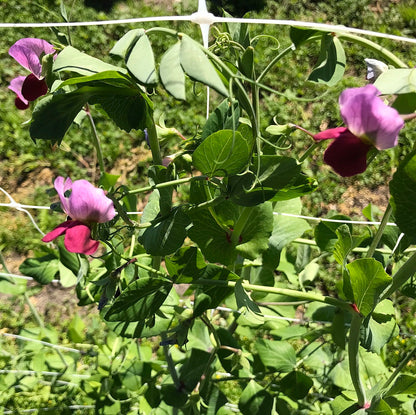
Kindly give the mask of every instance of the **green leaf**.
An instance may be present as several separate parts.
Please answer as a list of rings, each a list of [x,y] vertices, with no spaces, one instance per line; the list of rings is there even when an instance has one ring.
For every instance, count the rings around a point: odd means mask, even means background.
[[[128,73],[125,69],[106,63],[96,58],[90,56],[82,52],[71,46],[67,46],[59,53],[54,63],[53,68],[54,72],[69,71],[84,75],[89,75],[100,72],[109,71],[117,71],[123,73]]]
[[[251,79],[254,77],[254,48],[250,45],[244,52],[242,56],[238,60],[239,64],[238,65],[240,72],[245,76]]]
[[[236,208],[231,202],[224,202],[215,208],[212,213],[220,218],[216,220],[208,209],[202,209],[188,213],[190,214],[193,224],[188,233],[189,238],[196,242],[207,260],[211,262],[219,262],[226,265],[233,263],[238,253],[246,258],[254,259],[263,251],[268,247],[268,239],[272,230],[273,222],[272,208],[270,204],[265,204],[251,208]],[[232,231],[241,214],[243,209],[251,209],[249,217],[237,241],[233,242],[231,238]],[[220,226],[219,221],[224,223],[229,225]]]
[[[309,76],[308,80],[319,83],[325,84],[328,86],[333,86],[341,80],[345,72],[346,60],[345,52],[339,39],[331,34],[322,34],[321,49],[317,64]]]
[[[190,223],[189,218],[180,207],[171,211],[170,215],[160,220],[156,220],[152,225],[143,232],[139,239],[143,245],[147,253],[151,255],[162,256],[168,255],[173,253],[182,246],[187,233],[187,228]]]
[[[165,257],[165,264],[168,272],[171,278],[174,279],[175,283],[189,283],[193,281],[193,279],[199,278],[199,276],[206,267],[207,265],[200,250],[196,247],[184,247],[178,250],[174,256]]]
[[[77,313],[72,319],[69,324],[68,329],[68,336],[70,340],[71,341],[75,343],[81,343],[85,340],[85,335],[84,331],[86,327],[85,323],[84,322]]]
[[[369,351],[379,354],[382,348],[393,338],[400,332],[394,317],[390,315],[379,314],[374,312],[369,320],[367,320],[363,323],[361,345]],[[379,305],[384,304],[383,300]]]
[[[188,395],[182,391],[177,389],[174,384],[162,384],[161,388],[161,392],[163,400],[170,406],[177,408],[183,408],[188,400]]]
[[[218,106],[210,115],[205,124],[202,130],[201,135],[201,140],[203,140],[212,134],[218,131],[223,130],[236,130],[239,124],[240,110],[238,102],[234,102],[232,107],[228,99],[224,99]]]
[[[401,69],[390,69],[382,73],[377,79],[374,84],[380,91],[382,95],[399,94],[407,94],[416,92],[416,69],[413,68],[409,69],[399,68]]]
[[[290,33],[289,33],[291,41],[292,41],[296,48],[307,42],[320,39],[322,36],[322,32],[314,29],[301,28],[297,27],[290,27]]]
[[[267,367],[279,372],[291,372],[294,368],[296,364],[296,354],[294,349],[289,343],[282,341],[274,341],[266,339],[256,339],[255,347],[263,364]]]
[[[186,100],[185,83],[185,75],[180,63],[180,41],[167,50],[160,60],[159,73],[161,81],[166,90],[175,98],[179,100]]]
[[[273,199],[277,192],[287,186],[300,172],[300,166],[295,159],[287,157],[281,156],[264,155],[259,158],[254,156],[250,171],[243,175],[234,176],[229,178],[229,192],[231,200],[240,205],[245,206],[251,206],[262,203],[267,200]]]
[[[128,286],[115,301],[107,311],[104,318],[110,322],[119,321],[132,322],[144,320],[149,317],[157,311],[163,303],[168,295],[171,288],[172,284],[164,280],[153,277],[145,277],[139,279],[128,285]]]
[[[416,204],[416,153],[414,150],[399,166],[396,172],[394,173],[393,178],[390,182],[390,192],[392,197],[391,202],[393,209],[396,222],[402,232],[409,238],[409,242],[413,244],[416,243],[416,217],[414,214],[414,207]]]
[[[414,93],[401,94],[397,96],[392,105],[392,107],[396,109],[397,110],[399,114],[407,114],[412,113],[416,111],[416,92],[412,92]]]
[[[409,375],[401,374],[396,379],[391,387],[387,392],[385,396],[390,396],[403,394],[407,394],[412,395],[416,394],[416,377]]]
[[[145,29],[139,28],[141,29],[134,29],[129,31],[118,40],[109,53],[113,55],[123,59],[127,56],[135,42],[145,33]]]
[[[345,225],[341,222],[327,222],[322,221],[315,227],[314,234],[316,242],[321,251],[333,252],[335,245],[338,240],[338,235],[337,237],[336,231],[339,227]],[[341,220],[345,221],[351,233],[352,233],[352,225],[347,223],[351,220],[348,216],[342,215],[335,215],[328,218],[335,220]]]
[[[158,82],[153,51],[148,37],[146,34],[142,34],[135,43],[127,59],[126,65],[128,69],[135,77],[139,82],[145,85],[154,85]]]
[[[47,284],[52,281],[59,270],[59,261],[53,254],[49,254],[38,258],[28,258],[20,265],[19,270],[23,274],[32,277],[36,281],[41,284]]]
[[[207,362],[209,362],[210,357],[211,353],[197,348],[193,348],[190,352],[190,356],[186,358],[181,367],[179,375],[179,379],[184,386],[188,392],[192,392],[196,385],[201,381],[201,377],[204,373],[207,368]]]
[[[32,139],[45,139],[54,142],[61,142],[76,116],[87,102],[91,104],[99,104],[108,115],[119,127],[128,131],[132,129],[144,129],[146,126],[146,114],[148,110],[147,102],[138,91],[128,87],[117,87],[108,85],[96,86],[90,86],[86,84],[73,92],[63,93],[58,93],[45,97],[37,103],[32,115],[32,121],[30,127],[30,134]]]
[[[385,401],[381,399],[381,400],[376,403],[376,404],[371,406],[371,408],[366,412],[370,415],[393,415],[393,412],[390,406]]]
[[[292,371],[280,380],[279,386],[280,384],[280,391],[291,399],[297,401],[306,397],[309,391],[313,385],[313,381],[310,377],[303,373],[298,371]]]
[[[59,278],[60,282],[63,287],[71,287],[77,284],[77,275],[75,274],[61,262],[60,261],[58,265],[59,271]]]
[[[365,258],[361,259],[358,259],[346,266],[349,274],[350,282],[353,294],[353,300],[360,312],[365,316],[372,312],[374,308],[377,304],[381,293],[391,282],[392,278],[385,272],[381,263],[372,258]]]
[[[195,168],[199,170],[203,173],[211,177],[216,176],[229,176],[241,172],[248,163],[251,153],[252,145],[251,140],[248,140],[237,131],[227,130],[222,130],[208,136],[196,149],[193,154],[193,161]]]
[[[338,238],[339,239],[335,242],[334,249],[334,258],[340,265],[344,267],[347,262],[347,257],[350,253],[353,247],[353,242],[351,234],[350,229],[347,224],[343,224],[337,228],[335,232]]]
[[[241,394],[238,406],[242,414],[245,415],[262,414],[266,415],[271,414],[273,406],[273,398],[269,393],[253,380],[251,380]]]
[[[228,92],[216,70],[211,62],[205,54],[198,43],[186,35],[183,35],[180,41],[181,42],[180,51],[180,60],[182,68],[189,77],[206,85],[214,89],[221,94],[228,97]]]
[[[237,281],[235,287],[235,295],[237,306],[239,310],[243,307],[243,316],[251,322],[256,324],[260,324],[264,323],[264,317],[259,307],[250,297],[247,293],[242,286],[241,281]]]

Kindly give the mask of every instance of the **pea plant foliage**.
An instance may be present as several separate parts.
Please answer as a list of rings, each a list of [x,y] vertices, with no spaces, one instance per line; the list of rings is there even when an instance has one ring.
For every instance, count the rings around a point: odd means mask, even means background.
[[[416,262],[411,245],[416,243],[416,149],[401,140],[404,130],[413,128],[416,104],[416,70],[370,40],[340,32],[290,27],[287,49],[278,49],[266,64],[259,59],[263,45],[246,24],[229,23],[217,28],[211,47],[207,49],[185,33],[162,27],[130,30],[109,48],[109,57],[89,56],[65,40],[24,38],[11,45],[9,55],[23,66],[21,75],[11,81],[10,88],[16,95],[16,110],[31,112],[30,135],[36,145],[41,139],[59,145],[75,122],[90,124],[92,133],[84,135],[96,152],[100,177],[95,184],[87,177],[75,181],[61,172],[54,179],[53,213],[63,221],[40,240],[34,257],[25,260],[19,270],[44,285],[57,278],[72,284],[80,307],[95,304],[109,331],[125,345],[138,347],[150,338],[157,353],[127,353],[115,372],[100,377],[82,388],[95,405],[95,413],[186,414],[412,414],[416,377],[406,371],[414,350],[392,367],[386,358],[387,345],[401,332],[395,297],[412,291]],[[262,97],[285,94],[286,85],[279,91],[267,85],[268,77],[280,63],[306,49],[318,50],[306,84],[315,83],[329,89],[344,81],[348,46],[355,41],[368,50],[369,79],[355,79],[356,87],[343,89],[337,102],[342,123],[322,131],[306,131],[301,118],[280,125],[278,115],[271,123],[263,117]],[[344,176],[366,175],[369,164],[379,162],[378,154],[405,143],[406,158],[393,158],[395,172],[389,179],[390,199],[380,225],[364,228],[353,225],[348,217],[335,216],[341,221],[313,223],[300,217],[303,197],[319,190],[319,184],[304,166],[312,157],[328,165],[328,174]],[[94,123],[94,112],[106,115],[118,128],[142,138],[152,153],[152,163],[146,172],[146,186],[135,187],[106,170],[107,155],[101,151],[99,130]],[[155,116],[154,94],[171,95],[179,108],[193,93],[204,93],[207,86],[211,92],[211,110],[204,125],[196,126],[194,137],[177,136],[176,144],[163,145]],[[137,213],[138,196],[148,195],[143,212]],[[333,282],[330,290],[320,290],[322,277]],[[152,46],[155,39],[166,39],[164,51]],[[301,149],[295,143],[299,136],[308,145]],[[319,99],[325,101],[330,95],[323,94]],[[386,226],[392,220],[397,226]]]

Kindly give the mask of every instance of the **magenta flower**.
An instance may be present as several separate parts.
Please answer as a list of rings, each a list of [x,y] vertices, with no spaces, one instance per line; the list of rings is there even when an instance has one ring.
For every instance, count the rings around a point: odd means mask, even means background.
[[[26,109],[29,105],[29,101],[33,101],[39,97],[46,94],[48,90],[47,84],[42,76],[42,56],[55,53],[53,46],[44,40],[33,38],[24,38],[17,41],[9,50],[9,55],[15,59],[18,63],[31,72],[27,77],[20,76],[12,80],[9,87],[16,95],[15,104],[18,109]]]
[[[326,130],[313,136],[315,140],[333,139],[324,154],[324,161],[329,165],[339,174],[344,177],[351,176],[364,172],[367,166],[367,153],[373,147],[379,150],[387,149],[397,145],[399,131],[404,125],[404,121],[396,110],[386,105],[379,96],[380,92],[374,85],[370,84],[365,87],[345,89],[339,97],[340,112],[346,126]]]
[[[54,180],[54,186],[59,196],[62,208],[69,217],[66,221],[62,223],[42,238],[42,242],[50,242],[65,233],[64,245],[69,252],[91,255],[98,249],[99,241],[91,239],[91,231],[90,226],[94,223],[102,223],[112,220],[116,214],[113,203],[105,194],[103,190],[96,188],[86,180],[78,180],[74,182],[68,177],[65,181],[63,177],[59,176]]]

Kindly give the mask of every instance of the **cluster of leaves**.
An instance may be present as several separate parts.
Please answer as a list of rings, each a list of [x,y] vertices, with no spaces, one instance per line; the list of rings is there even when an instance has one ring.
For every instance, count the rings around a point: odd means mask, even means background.
[[[76,118],[91,104],[125,131],[141,130],[152,151],[154,165],[148,169],[148,187],[134,190],[118,182],[119,177],[101,171],[100,185],[110,193],[119,215],[112,222],[94,227],[94,236],[107,244],[107,253],[90,261],[82,255],[68,253],[63,246],[39,249],[37,257],[25,260],[19,270],[44,285],[58,277],[64,286],[75,286],[80,306],[95,304],[112,334],[98,354],[98,373],[89,372],[82,385],[86,403],[95,405],[95,413],[166,413],[172,410],[186,414],[208,413],[330,413],[339,414],[388,413],[412,413],[416,377],[400,373],[412,355],[403,358],[395,371],[381,353],[398,334],[394,296],[416,272],[415,257],[405,250],[415,242],[416,224],[411,213],[416,202],[414,150],[399,166],[390,184],[394,217],[401,230],[381,227],[378,231],[358,234],[346,217],[333,217],[347,223],[321,223],[313,229],[305,219],[280,216],[278,212],[300,214],[302,206],[300,198],[316,190],[317,182],[302,171],[302,158],[294,147],[289,153],[284,146],[294,132],[290,125],[268,125],[271,138],[264,138],[259,91],[277,92],[260,82],[273,65],[258,69],[256,54],[259,39],[251,36],[246,25],[227,25],[213,50],[227,53],[221,58],[187,35],[168,28],[133,29],[124,35],[109,52],[122,62],[120,66],[98,59],[67,45],[54,61],[51,93],[37,102],[30,125],[31,139],[61,143]],[[162,88],[176,100],[187,100],[189,80],[208,86],[223,96],[198,134],[179,145],[169,166],[163,166],[150,92]],[[324,88],[338,84],[344,76],[346,58],[341,37],[321,31],[291,28],[290,37],[294,46],[276,55],[275,61],[317,42],[320,50],[308,79]],[[414,112],[414,69],[387,70],[376,82],[381,93],[399,95],[394,105],[403,112]],[[42,356],[23,361],[21,368],[36,364],[36,370],[63,370],[70,375],[80,361],[78,357],[55,367],[53,358]],[[320,270],[330,262],[336,281],[330,296],[317,291]],[[126,212],[136,211],[136,194],[152,190],[139,223]],[[154,53],[151,38],[169,36],[173,41],[160,58]],[[5,404],[14,399],[15,386],[23,380],[14,374],[2,380],[1,388],[11,392]],[[160,346],[153,351],[136,340],[160,335]],[[174,190],[189,182],[187,199],[173,203]],[[83,341],[82,327],[74,320],[72,341]],[[289,325],[301,312],[310,325]],[[304,246],[299,239],[306,233],[312,237]],[[181,298],[175,288],[186,288],[186,295]],[[380,241],[387,249],[375,251]],[[365,213],[372,220],[371,208]],[[44,340],[46,330],[38,334]],[[406,292],[413,292],[411,282]],[[51,387],[63,386],[57,381]]]

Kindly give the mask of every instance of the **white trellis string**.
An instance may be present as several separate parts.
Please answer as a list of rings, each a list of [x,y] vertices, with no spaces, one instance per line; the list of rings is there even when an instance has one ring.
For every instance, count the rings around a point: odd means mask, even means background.
[[[10,203],[6,206],[13,208],[14,208],[27,214],[31,221],[33,225],[42,235],[43,236],[45,235],[38,226],[35,221],[31,214],[26,210],[25,206],[18,203],[13,199],[11,195],[2,188],[0,186],[0,190],[7,196],[10,201]],[[2,203],[0,206],[6,205]],[[33,208],[33,206],[29,206],[27,207]]]
[[[307,220],[316,221],[351,224],[364,225],[373,225],[377,226],[381,224],[381,222],[375,221],[344,220],[340,219],[335,219],[314,217],[310,216],[287,213],[281,212],[273,212],[274,215],[278,215],[283,216],[303,219]],[[12,201],[9,203],[0,203],[0,207],[14,208],[20,211],[22,211],[29,215],[33,223],[34,219],[26,209],[50,210],[50,206],[45,206],[27,205],[18,203],[12,198],[10,194],[0,187],[0,190]],[[140,211],[131,211],[129,212],[125,212],[129,215],[140,215],[144,213]],[[397,223],[389,222],[385,225],[390,226],[397,226]],[[38,230],[44,235],[44,233],[35,225]]]
[[[0,332],[0,335],[3,336],[13,338],[20,340],[33,342],[42,344],[43,345],[57,349],[59,349],[64,351],[71,352],[81,353],[83,352],[77,349],[64,346],[60,345],[55,345],[55,344],[39,340],[28,337],[23,336],[10,333]]]
[[[416,44],[416,39],[402,36],[395,35],[362,29],[339,25],[300,21],[293,20],[241,18],[218,17],[201,9],[201,10],[190,15],[180,16],[159,16],[144,18],[137,18],[81,22],[57,22],[35,23],[0,23],[0,28],[24,28],[59,27],[71,27],[96,26],[120,24],[128,24],[152,22],[163,21],[189,21],[196,24],[204,24],[211,25],[217,23],[239,23],[258,24],[301,27],[333,32],[340,33],[352,33],[369,36]]]

